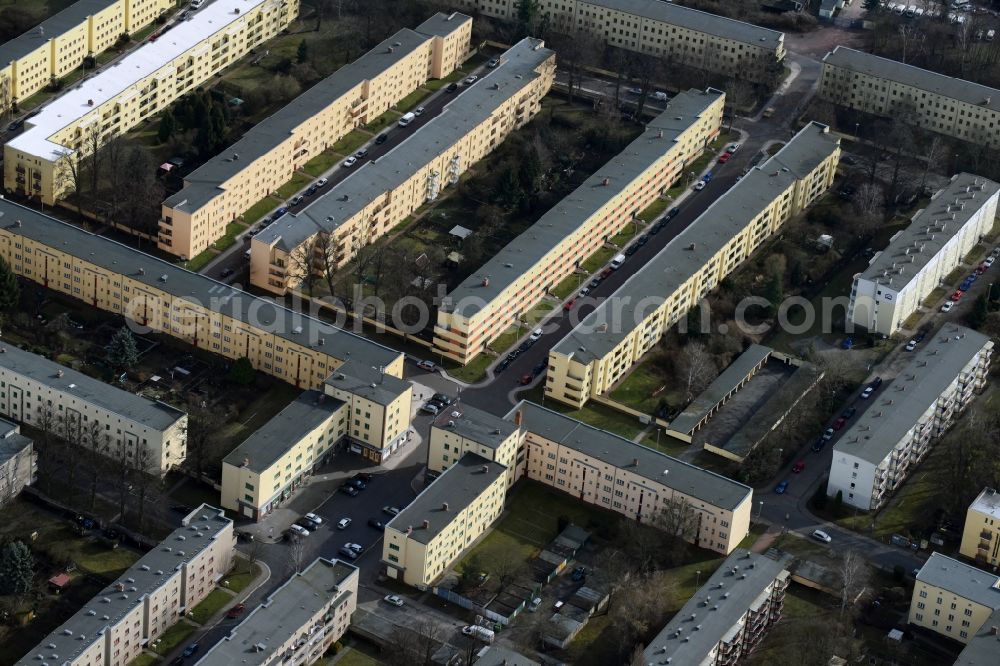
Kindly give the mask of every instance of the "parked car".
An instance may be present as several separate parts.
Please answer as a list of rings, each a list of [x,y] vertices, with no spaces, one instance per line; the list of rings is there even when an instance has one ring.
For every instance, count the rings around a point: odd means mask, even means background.
[[[566,311],[570,311],[576,303],[576,300],[577,299],[573,298],[569,300],[563,305],[563,310]]]
[[[727,146],[727,150],[730,154],[734,154],[741,148],[741,144],[737,143],[734,143]]]
[[[458,88],[458,84],[456,83],[451,83],[446,87],[445,92],[447,93],[451,93],[455,92]]]
[[[369,151],[367,148],[361,148],[355,154],[355,158],[356,156],[359,160],[367,156]]]
[[[537,341],[543,334],[542,328],[538,328],[533,331],[529,337],[530,340]]]
[[[816,530],[812,532],[811,536],[819,541],[826,543],[831,543],[832,539],[827,533],[821,530]]]
[[[353,521],[349,518],[343,518],[338,521],[337,526],[338,529],[343,530],[350,526]]]
[[[667,212],[664,218],[665,220],[669,220],[676,216],[680,211],[679,207],[675,207]]]
[[[533,375],[537,376],[543,372],[547,369],[547,360],[543,360],[534,366],[532,371]]]
[[[239,617],[243,613],[245,609],[245,604],[239,603],[234,606],[230,608],[226,615],[227,618],[232,619]]]
[[[488,60],[487,66],[490,68],[494,68],[498,66],[500,62],[499,58],[494,58],[489,61]]]
[[[841,348],[847,350],[851,349],[853,346],[853,336],[848,336],[844,338],[841,344]]]
[[[775,485],[774,492],[777,494],[784,494],[786,491],[789,483],[788,480],[784,480]]]
[[[319,187],[315,182],[305,191],[305,195],[310,197],[314,195],[319,188]]]
[[[436,372],[437,367],[432,361],[426,360],[422,360],[417,362],[417,366],[421,369],[430,372]]]
[[[586,576],[586,568],[582,566],[577,566],[573,571],[571,575],[571,581],[578,582],[584,580]]]
[[[940,309],[940,311],[945,313],[950,311],[954,307],[955,303],[949,300],[944,303]]]
[[[842,417],[838,417],[832,424],[832,430],[838,431],[842,429],[847,420]]]
[[[343,493],[349,495],[350,497],[354,497],[358,496],[359,492],[356,488],[346,484],[341,486],[339,490]]]
[[[464,80],[465,85],[469,86],[473,84],[478,80],[478,76],[474,75],[471,75]]]
[[[356,478],[351,478],[346,483],[350,485],[359,490],[363,490],[366,489],[367,485],[364,481]]]
[[[296,523],[290,525],[289,530],[291,533],[297,536],[304,537],[309,535],[310,531],[306,528]]]
[[[848,421],[851,418],[855,415],[857,411],[856,407],[852,405],[847,408],[842,412],[841,417]]]
[[[352,155],[347,158],[342,164],[345,167],[349,168],[353,166],[357,162],[357,158]]]
[[[964,290],[958,289],[950,296],[950,300],[957,303],[961,299],[964,294]]]
[[[318,529],[319,525],[308,520],[303,517],[296,521],[295,525],[299,526],[310,532],[314,531]]]
[[[811,448],[813,452],[819,453],[825,446],[828,441],[820,437],[814,443]]]
[[[414,115],[419,116],[423,115],[424,112],[425,114],[426,108],[422,106],[419,107],[417,107],[414,111]]]
[[[714,172],[712,171],[708,171],[702,178],[701,180],[706,183],[711,182],[714,176]]]
[[[401,511],[401,509],[394,506],[387,506],[382,506],[382,511],[387,514],[394,516],[398,515]]]
[[[800,460],[793,464],[791,471],[794,473],[801,473],[804,469],[806,464],[804,460]]]
[[[453,399],[445,394],[441,393],[436,393],[432,396],[432,400],[446,406],[450,405],[453,401]]]
[[[364,549],[362,545],[355,543],[347,542],[349,543],[345,543],[345,547],[355,551],[360,554]]]
[[[370,483],[374,479],[374,475],[364,472],[358,472],[351,478],[359,479],[366,483]]]
[[[906,345],[905,347],[906,351],[914,351],[918,343],[915,339],[911,339]]]
[[[399,596],[395,595],[387,595],[382,599],[389,604],[398,607],[404,607],[404,602]]]
[[[508,359],[504,359],[495,367],[494,372],[498,374],[506,370],[509,366],[512,361]]]
[[[718,159],[718,163],[721,164],[725,164],[730,159],[731,155],[731,154],[727,152],[728,153],[723,153]]]
[[[624,252],[625,256],[632,256],[637,252],[640,247],[638,244],[633,244],[626,248]]]
[[[315,184],[319,187],[323,187],[324,186],[328,183],[328,179],[324,177],[319,179],[318,179]]]
[[[519,382],[520,385],[525,386],[529,384],[533,381],[534,377],[531,373],[525,373],[520,377]]]
[[[380,145],[384,143],[388,140],[388,135],[386,134],[380,134],[375,138],[374,143],[376,145]]]
[[[295,206],[302,202],[304,198],[302,195],[296,195],[289,202],[291,206]]]
[[[323,522],[322,518],[314,513],[311,512],[304,515],[304,518],[320,526]]]
[[[661,219],[652,226],[649,233],[652,235],[655,235],[664,228],[666,224],[666,220]]]
[[[603,268],[599,276],[602,280],[609,276],[613,273],[615,269],[610,266]]]
[[[439,415],[440,409],[435,403],[429,402],[420,407],[420,411],[433,415]]]
[[[351,560],[357,559],[358,553],[351,549],[344,546],[339,549],[339,554]]]
[[[192,656],[198,652],[200,646],[196,643],[192,643],[186,647],[182,653],[182,657],[188,658]]]
[[[699,191],[703,190],[705,186],[705,182],[700,180],[694,185],[693,190],[695,191]]]
[[[385,531],[385,524],[375,518],[370,518],[367,524],[371,527],[380,531]]]
[[[834,428],[830,427],[823,432],[822,438],[826,441],[830,441],[833,437],[835,433]]]
[[[637,246],[642,246],[649,242],[649,236],[645,234],[641,236],[640,236],[637,242]]]

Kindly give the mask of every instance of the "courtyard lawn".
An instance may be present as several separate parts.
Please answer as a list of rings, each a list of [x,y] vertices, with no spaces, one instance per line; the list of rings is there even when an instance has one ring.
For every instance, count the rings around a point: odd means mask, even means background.
[[[234,570],[224,577],[225,587],[228,589],[238,593],[246,589],[254,579],[260,572],[260,565],[254,563],[252,567],[248,567],[248,561],[242,558],[237,558]]]
[[[436,79],[425,82],[424,87],[432,91],[435,91],[451,83],[456,82],[462,79],[466,76],[465,72],[460,69],[457,69],[445,78],[441,79]]]
[[[646,434],[643,438],[641,443],[645,446],[652,449],[671,456],[677,457],[689,451],[692,445],[678,439],[671,437],[660,432],[659,438],[656,431],[663,428],[657,428]]]
[[[551,291],[561,302],[583,286],[586,276],[579,273],[573,273],[565,278],[555,287]]]
[[[430,95],[432,91],[422,88],[418,88],[418,89],[406,96],[395,105],[395,109],[402,113],[408,112],[420,104],[420,102]]]
[[[385,129],[400,118],[403,114],[393,110],[389,110],[373,120],[363,127],[369,132],[375,133]]]
[[[601,269],[617,254],[617,250],[613,248],[603,247],[595,252],[580,265],[589,274],[593,274]]]
[[[218,256],[219,252],[213,248],[209,248],[193,258],[184,263],[184,267],[188,270],[194,272],[198,272],[205,268],[210,262]]]
[[[519,397],[540,404],[554,411],[559,412],[593,426],[632,440],[647,427],[639,421],[637,417],[617,411],[593,401],[589,401],[582,409],[576,410],[551,400],[546,402],[543,398],[544,392],[544,386],[540,384],[528,391],[519,393]]]
[[[659,197],[637,216],[648,224],[654,220],[662,214],[670,203],[668,200]]]
[[[486,346],[499,355],[501,355],[508,351],[520,336],[526,332],[525,327],[521,326],[512,326]]]
[[[168,654],[185,643],[191,635],[198,628],[185,619],[181,619],[165,631],[158,640],[154,641],[151,645],[151,649],[162,656]]]
[[[648,361],[636,366],[628,376],[610,393],[610,397],[614,400],[634,409],[653,414],[660,400],[668,398],[668,395],[676,399],[675,392],[666,389],[666,377],[651,366]],[[653,396],[656,391],[660,392]]]
[[[339,156],[330,151],[326,151],[319,154],[301,167],[301,171],[303,171],[314,178],[318,178],[328,171],[340,160]]]
[[[191,619],[195,621],[203,624],[211,619],[218,612],[231,603],[235,601],[233,595],[222,589],[216,588],[210,594],[187,613]]]
[[[447,374],[459,381],[470,384],[478,382],[484,378],[488,367],[496,359],[492,356],[484,352],[474,357],[469,363],[464,366],[460,366],[453,361],[445,360],[445,369]]]
[[[293,178],[277,189],[277,194],[282,200],[286,200],[305,187],[311,180],[308,176],[300,173],[294,173]]]
[[[272,210],[278,207],[281,203],[281,201],[270,196],[266,196],[244,212],[243,217],[244,222],[250,225],[254,224],[262,218]]]
[[[130,662],[129,666],[151,666],[159,661],[160,657],[149,653],[144,652]]]
[[[234,222],[227,225],[225,235],[213,243],[215,249],[221,252],[233,246],[236,242],[236,237],[247,229],[246,225]]]
[[[380,662],[376,659],[352,647],[345,647],[343,651],[336,660],[336,666],[379,666]],[[333,658],[331,658],[326,664],[333,663]]]
[[[336,142],[330,149],[332,152],[337,153],[345,157],[355,152],[363,145],[373,138],[370,133],[359,129],[355,129]]]

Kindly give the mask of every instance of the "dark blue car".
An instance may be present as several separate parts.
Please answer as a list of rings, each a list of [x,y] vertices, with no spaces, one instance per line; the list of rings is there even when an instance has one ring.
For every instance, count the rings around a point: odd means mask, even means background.
[[[774,491],[777,494],[784,494],[786,491],[789,483],[787,480],[783,480],[775,486]]]

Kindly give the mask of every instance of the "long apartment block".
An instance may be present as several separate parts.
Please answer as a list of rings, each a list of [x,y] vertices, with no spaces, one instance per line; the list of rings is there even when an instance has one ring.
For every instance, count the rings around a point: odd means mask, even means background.
[[[841,106],[888,118],[906,119],[925,129],[968,142],[996,146],[1000,143],[1000,90],[956,78],[841,46],[824,56],[819,92],[820,98]]]
[[[689,311],[752,253],[779,230],[782,224],[821,196],[833,182],[840,153],[839,139],[824,125],[812,122],[801,130],[773,156],[750,171],[618,289],[550,350],[545,390],[546,397],[579,408],[593,396],[605,393],[677,322],[686,317]]]
[[[780,620],[785,593],[790,581],[790,574],[786,567],[790,558],[775,559],[739,548],[732,553],[661,630],[645,649],[643,661],[650,664],[734,666],[758,645],[772,626]]]
[[[909,610],[909,623],[965,644],[984,642],[977,639],[982,628],[989,634],[994,626],[1000,610],[1000,577],[938,553],[934,552],[917,573]],[[956,664],[995,663],[997,639],[993,630],[991,659],[981,662],[971,661],[972,653],[981,650],[981,644],[962,654],[971,659],[964,662],[960,659]]]
[[[52,82],[80,67],[87,56],[96,56],[114,45],[121,36],[133,33],[148,25],[175,5],[169,0],[79,0],[24,33],[0,45],[0,87],[3,91],[4,103],[9,107],[11,103],[22,102]]]
[[[237,664],[252,666],[270,666],[274,664],[293,664],[307,666],[316,662],[346,633],[358,600],[359,569],[339,560],[319,558],[294,574],[198,660],[194,663],[198,666],[231,666]]]
[[[993,488],[986,487],[968,508],[964,524],[963,533],[959,551],[961,555],[982,565],[997,566],[1000,562],[1000,494]]]
[[[300,284],[304,270],[319,268],[326,262],[316,259],[316,251],[332,254],[331,262],[339,268],[351,260],[360,247],[380,237],[425,203],[435,200],[443,187],[457,184],[460,174],[491,151],[512,132],[526,124],[541,108],[541,101],[554,81],[555,54],[538,39],[525,38],[499,57],[500,63],[443,108],[442,112],[385,155],[356,168],[354,172],[299,213],[283,216],[251,240],[251,284],[280,295]],[[321,234],[330,242],[313,242]]]
[[[538,303],[540,299],[627,225],[642,211],[685,175],[685,169],[720,132],[725,94],[713,89],[684,92],[671,99],[665,111],[647,125],[643,133],[627,147],[453,290],[437,313],[434,340],[437,351],[460,362],[467,363]]]
[[[110,313],[121,315],[154,332],[169,335],[195,347],[232,359],[248,358],[255,368],[300,388],[319,388],[336,368],[353,359],[363,366],[382,368],[387,375],[402,377],[404,355],[364,338],[204,276],[183,269],[106,238],[92,234],[28,208],[0,199],[0,254],[18,276]]]
[[[827,490],[829,496],[841,494],[845,504],[864,510],[876,510],[881,508],[930,450],[934,442],[944,433],[984,387],[994,344],[988,337],[966,328],[952,324],[946,324],[913,351],[911,360],[889,384],[873,396],[867,409],[842,435],[834,447]]]
[[[230,568],[235,547],[233,524],[220,509],[203,504],[182,520],[182,524],[155,548],[146,554],[17,662],[15,666],[37,666],[48,663],[63,666],[124,666],[137,657],[144,649],[157,640],[187,612],[207,596]]]
[[[158,249],[179,256],[194,257],[224,235],[227,225],[240,217],[247,209],[292,178],[296,170],[327,149],[352,130],[371,122],[431,78],[442,78],[453,72],[470,47],[472,19],[460,14],[437,14],[415,29],[400,30],[354,62],[344,66],[246,133],[243,138],[184,178],[184,187],[163,202],[158,237]]]
[[[949,274],[962,263],[963,259],[994,226],[1000,195],[1000,184],[969,173],[961,173],[953,176],[948,186],[934,195],[928,206],[914,215],[909,226],[894,235],[886,249],[874,256],[865,270],[854,277],[847,319],[857,325],[884,335],[891,335],[899,331],[909,316],[920,308],[925,298],[935,289],[942,285]]]
[[[25,487],[34,484],[36,468],[35,457],[32,440],[20,433],[18,424],[0,418],[0,507],[19,495]]]
[[[431,424],[427,465],[428,475],[439,475],[463,457],[465,453],[471,452],[504,465],[507,471],[507,485],[508,489],[519,477],[524,468],[523,438],[518,427],[509,420],[463,403],[459,400],[446,408]]]
[[[681,6],[662,0],[538,0],[539,12],[554,30],[567,34],[587,33],[606,45],[662,58],[669,63],[758,80],[769,69],[785,57],[784,34],[770,29]],[[518,20],[519,0],[459,0],[458,5],[487,16],[510,20]]]
[[[187,429],[188,418],[186,413],[160,401],[146,398],[117,388],[3,341],[0,345],[0,414],[20,423],[52,432],[74,445],[108,451],[107,455],[114,457],[124,453],[134,462],[143,466],[145,472],[161,475],[182,463],[186,455]]]
[[[215,0],[194,14],[191,19],[177,23],[159,38],[148,42],[94,76],[73,87],[50,103],[25,123],[25,130],[4,145],[4,185],[9,190],[51,205],[73,187],[73,166],[98,144],[110,137],[125,133],[238,60],[247,53],[284,30],[298,14],[298,0]]]

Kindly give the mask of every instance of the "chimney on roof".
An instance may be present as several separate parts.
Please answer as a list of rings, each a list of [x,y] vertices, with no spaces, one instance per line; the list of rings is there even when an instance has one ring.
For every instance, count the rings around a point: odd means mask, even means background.
[[[632,467],[637,467],[639,463],[639,459],[637,458],[633,458],[632,463]]]
[[[514,424],[519,428],[523,425],[523,413],[520,409],[515,413],[514,420]]]
[[[485,464],[481,466],[481,472],[484,474],[488,473],[489,469],[488,465],[485,465]]]
[[[602,182],[602,186],[609,186],[610,184],[610,178],[605,177]]]
[[[425,519],[422,524],[423,529],[429,529],[430,527],[430,521]]]
[[[447,502],[443,502],[445,503],[442,503],[441,510],[447,512],[449,509],[449,505]]]

